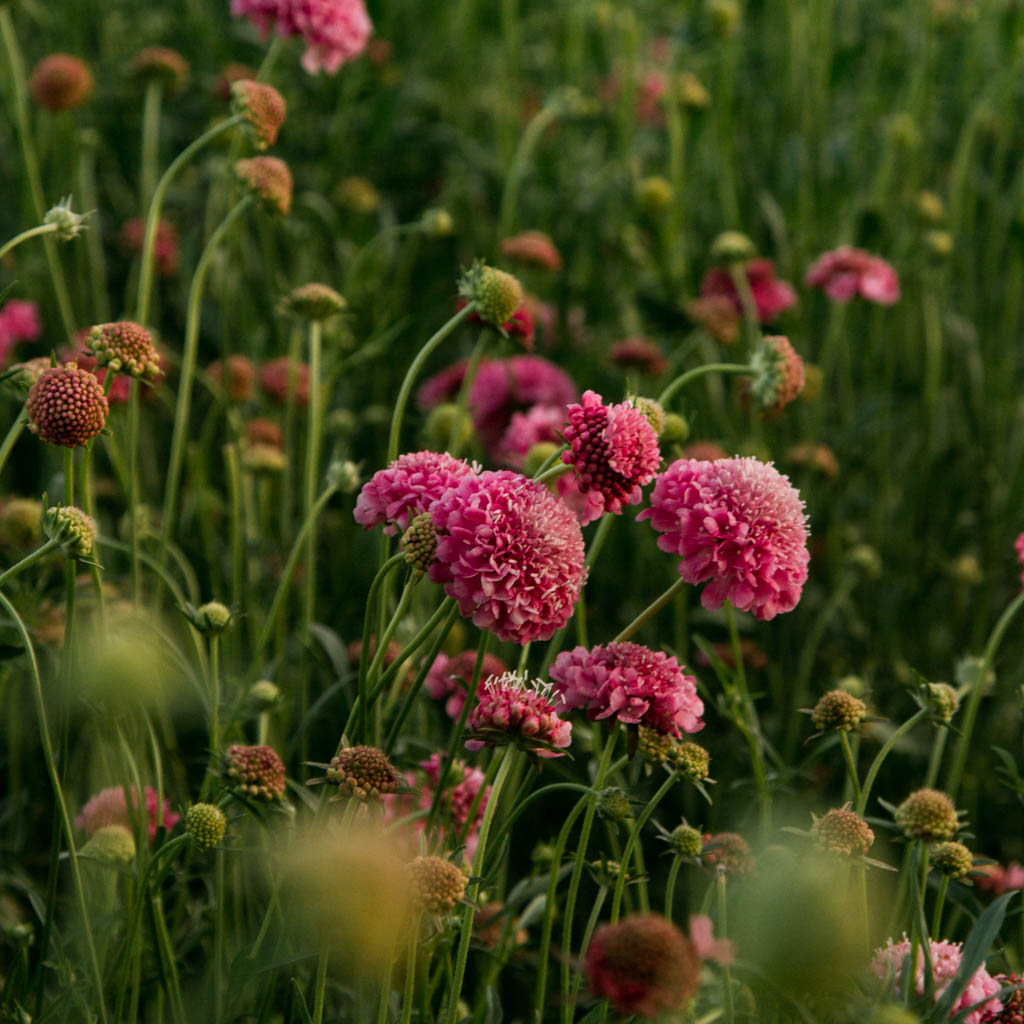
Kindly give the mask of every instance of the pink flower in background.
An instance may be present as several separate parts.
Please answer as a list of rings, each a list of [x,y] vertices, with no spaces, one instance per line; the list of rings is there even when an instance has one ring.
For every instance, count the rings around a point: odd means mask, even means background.
[[[842,246],[820,256],[808,270],[805,281],[808,286],[820,286],[831,299],[842,302],[849,301],[857,295],[881,305],[891,305],[898,301],[900,296],[900,285],[897,273],[888,262],[861,249],[848,246]]]
[[[1015,551],[1019,562],[1022,568],[1021,577],[1020,576],[1022,589],[1024,589],[1024,533],[1022,533],[1017,538],[1014,544]]]
[[[362,488],[353,514],[356,521],[368,529],[383,524],[385,534],[395,535],[400,529],[404,531],[415,516],[428,511],[431,504],[466,475],[474,472],[469,464],[446,453],[422,451],[402,455],[386,468],[377,472]]]
[[[273,27],[282,38],[302,34],[307,47],[302,59],[303,68],[311,74],[322,70],[330,74],[335,73],[341,65],[362,53],[372,32],[372,24],[362,0],[232,0],[231,9],[233,16],[247,16],[265,36]]]
[[[26,300],[9,300],[0,309],[0,366],[5,366],[10,353],[19,342],[36,340],[42,332],[42,326],[37,307],[34,302]]]
[[[961,944],[929,939],[934,985],[934,1001],[938,1001],[956,973],[962,960]],[[897,944],[890,939],[885,947],[876,950],[872,962],[872,971],[882,980],[892,975],[895,991],[899,992],[904,959],[911,953],[911,941],[905,937]],[[951,1010],[951,1016],[1000,992],[1001,986],[982,966],[973,974],[960,998]],[[981,1007],[964,1017],[964,1024],[980,1024],[1001,1011],[1002,1005],[997,998],[989,998]],[[925,993],[925,965],[923,953],[919,949],[915,973],[915,991],[919,996]]]
[[[500,639],[521,643],[548,639],[570,619],[585,578],[584,547],[580,526],[570,509],[542,485],[511,471],[486,472],[465,476],[429,508],[438,538],[436,558],[429,571],[431,579],[444,585],[445,592],[458,601],[460,612],[481,629],[489,629]]]
[[[702,730],[704,705],[697,695],[696,680],[685,673],[674,657],[630,642],[614,642],[588,650],[581,646],[559,655],[549,670],[558,699],[557,710],[581,709],[594,721],[614,716],[627,724],[641,724],[661,734],[679,737],[682,732],[692,733]]]
[[[535,444],[546,442],[559,442],[561,434],[568,422],[568,406],[537,404],[525,411],[514,413],[508,426],[497,446],[496,454],[499,461],[512,468],[521,469],[528,453]]]
[[[729,939],[715,939],[713,935],[713,925],[710,917],[706,915],[691,915],[689,921],[690,939],[699,958],[704,961],[712,961],[722,966],[731,966],[735,961],[735,944]]]
[[[124,786],[115,786],[103,789],[93,796],[85,805],[75,821],[76,826],[84,830],[88,836],[92,836],[97,830],[105,826],[118,825],[131,829],[131,817],[128,812]],[[153,842],[156,836],[157,826],[157,794],[153,788],[147,786],[145,792],[148,821],[149,842]],[[163,825],[169,831],[180,820],[180,816],[172,811],[169,802],[164,797],[163,806]],[[131,787],[130,791],[136,809],[138,805],[135,788]]]
[[[791,284],[776,278],[774,264],[770,259],[752,260],[743,267],[749,284],[760,322],[769,322],[796,303],[797,295]],[[701,299],[720,297],[728,300],[737,314],[742,315],[743,311],[742,302],[729,271],[725,269],[717,268],[706,271],[701,283]]]
[[[153,254],[158,275],[163,278],[173,277],[177,272],[179,263],[179,236],[175,227],[170,223],[161,219],[158,223],[156,231]],[[134,218],[125,222],[121,228],[120,237],[123,248],[132,255],[142,252],[145,234],[145,222],[140,218]]]
[[[562,268],[562,258],[552,239],[546,233],[536,230],[527,230],[505,239],[500,244],[500,251],[511,260],[530,266],[552,271],[556,271]]]
[[[537,757],[548,758],[564,756],[557,748],[567,748],[571,742],[571,723],[561,720],[547,697],[551,686],[537,683],[531,685],[525,676],[510,672],[488,678],[480,692],[478,702],[468,716],[467,727],[471,737],[465,744],[467,749],[478,750],[486,746],[506,745],[512,743],[525,748]]]
[[[435,700],[445,699],[445,712],[453,719],[458,719],[462,713],[476,660],[476,651],[468,650],[451,657],[442,653],[437,656],[424,681],[424,690]],[[487,653],[484,657],[477,691],[490,676],[500,676],[508,670],[506,664],[495,655]]]
[[[533,350],[533,345],[535,334],[535,328],[532,304],[524,301],[516,310],[510,319],[502,323],[501,327],[511,338],[518,338],[523,348],[529,352]],[[470,314],[468,321],[475,324],[482,324],[486,322],[477,312]],[[468,302],[464,299],[457,299],[456,304],[456,310],[461,310]]]
[[[309,400],[310,379],[308,365],[301,362],[294,362],[287,356],[281,356],[263,364],[259,372],[261,386],[264,392],[282,404],[286,402],[290,385],[293,390],[295,403],[302,406],[307,405]]]
[[[669,364],[655,342],[641,337],[631,337],[614,344],[609,351],[609,359],[616,365],[624,369],[636,369],[651,376],[659,376],[667,370]]]
[[[660,535],[657,546],[682,557],[678,570],[687,583],[709,582],[700,596],[704,608],[717,609],[728,599],[737,609],[754,613],[760,619],[770,619],[779,613],[792,610],[799,601],[809,562],[807,526],[803,503],[797,490],[773,466],[751,458],[728,458],[710,462],[678,459],[656,481],[649,508],[640,513],[638,520],[648,520]]]
[[[569,422],[564,430],[564,437],[570,448],[561,455],[563,463],[572,467],[581,491],[600,498],[600,507],[591,511],[596,513],[581,521],[586,523],[606,512],[621,514],[623,504],[636,504],[642,497],[641,488],[654,478],[662,460],[657,435],[644,413],[629,402],[606,406],[594,391],[586,391],[581,402],[567,407]]]
[[[1012,862],[1007,867],[997,864],[976,866],[975,871],[982,874],[974,876],[974,882],[979,889],[991,892],[997,895],[1013,890],[1024,889],[1024,868],[1017,862]]]

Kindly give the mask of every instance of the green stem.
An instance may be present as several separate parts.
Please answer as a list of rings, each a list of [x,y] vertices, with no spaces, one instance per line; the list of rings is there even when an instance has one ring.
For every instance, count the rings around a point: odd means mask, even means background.
[[[84,931],[96,993],[96,1003],[94,1008],[98,1010],[101,1024],[106,1024],[107,1016],[102,978],[79,866],[72,825],[60,780],[55,753],[48,725],[42,684],[37,661],[30,635],[16,609],[4,595],[0,592],[0,604],[10,617],[21,636],[29,662],[41,740],[46,766],[54,793],[69,854],[69,862],[79,909],[82,916],[81,926]],[[5,11],[0,8],[0,17]]]
[[[88,442],[84,449],[82,459],[82,508],[86,514],[95,520],[94,500],[91,477],[92,458],[95,442],[95,438]],[[105,600],[102,583],[102,570],[94,559],[90,567],[93,584],[99,626],[101,631],[105,631]]]
[[[672,921],[673,917],[675,888],[678,874],[683,862],[682,858],[677,856],[673,859],[673,863],[670,869],[666,885],[664,908],[664,915],[668,921]]]
[[[406,972],[403,998],[401,1024],[411,1024],[412,1013],[415,993],[416,971],[416,962],[418,946],[418,934],[414,933],[409,940],[409,949],[407,955]]]
[[[0,8],[0,31],[7,54],[13,93],[14,117],[36,217],[41,223],[45,217],[46,207],[39,164],[30,125],[25,70],[10,11],[10,5],[4,3]],[[46,257],[66,337],[73,337],[78,325],[71,303],[62,267],[58,259],[54,240],[48,237],[43,239]]]
[[[322,949],[318,955],[314,997],[314,1006],[312,1018],[314,1024],[322,1024],[328,963],[328,953],[327,949]]]
[[[922,708],[896,730],[892,734],[877,754],[866,776],[856,808],[858,816],[863,817],[867,806],[872,787],[880,769],[886,758],[898,740],[929,714],[928,710]]]
[[[224,877],[224,850],[222,845],[215,850],[215,887],[214,894],[215,914],[213,944],[213,987],[214,1021],[223,1021],[223,1007],[224,989],[223,982],[224,960],[224,905],[227,894]],[[213,646],[211,641],[211,656]]]
[[[186,1024],[187,1019],[181,994],[175,954],[169,936],[162,906],[162,901],[158,891],[151,898],[150,903],[159,952],[163,966],[163,971],[167,979],[172,1013],[177,1024]]]
[[[0,586],[60,546],[58,541],[51,539],[21,560],[10,567],[0,575]]]
[[[371,648],[373,633],[373,614],[377,606],[377,599],[386,578],[397,566],[405,562],[405,556],[402,551],[386,559],[376,573],[372,582],[366,599],[362,640],[360,650],[360,663],[358,673],[358,697],[360,705],[360,718],[357,736],[362,738],[366,735],[367,703],[367,687],[370,674]]]
[[[942,881],[940,882],[939,889],[934,908],[930,933],[931,937],[937,937],[941,936],[941,924],[944,905],[950,879],[949,875],[943,875]]]
[[[672,381],[663,391],[657,400],[659,405],[667,408],[667,403],[681,390],[689,384],[702,377],[713,373],[747,375],[754,375],[755,371],[748,364],[716,363],[708,363],[685,372]]]
[[[148,315],[154,263],[153,256],[162,205],[171,182],[188,161],[202,148],[218,136],[241,122],[243,118],[239,115],[230,118],[213,127],[196,139],[178,155],[167,168],[154,189],[147,216],[145,233],[140,259],[139,281],[136,306],[136,321],[145,326]],[[0,8],[0,19],[5,12]]]
[[[479,832],[478,843],[472,869],[473,880],[467,886],[465,896],[466,903],[462,918],[460,939],[453,972],[453,977],[448,996],[447,1024],[456,1024],[458,1017],[458,1005],[461,995],[472,932],[473,917],[475,912],[473,902],[480,885],[479,879],[483,877],[488,834],[497,808],[501,792],[515,759],[516,748],[510,745],[504,749],[500,768],[493,784]]]
[[[58,225],[52,224],[44,224],[31,228],[12,238],[0,248],[0,260],[16,247],[25,241],[35,237],[56,232],[58,229]]]
[[[237,203],[212,234],[197,264],[190,287],[187,308],[185,338],[172,437],[170,458],[166,479],[166,488],[161,530],[161,542],[163,546],[172,540],[178,501],[178,485],[184,451],[192,386],[195,371],[199,331],[200,305],[206,274],[215,251],[233,224],[253,202],[247,195]],[[159,184],[153,202],[157,202],[161,187]]]
[[[683,578],[679,577],[667,590],[646,608],[628,625],[615,637],[613,642],[622,642],[628,640],[663,608],[670,603],[687,583]]]
[[[306,464],[303,511],[310,524],[306,541],[306,568],[304,584],[302,635],[306,645],[310,643],[316,596],[316,518],[311,515],[315,503],[316,485],[319,475],[319,459],[323,424],[321,411],[323,399],[321,377],[322,323],[314,319],[309,325],[309,393]]]
[[[849,741],[847,730],[839,729],[840,741],[847,767],[849,779],[853,789],[855,803],[859,805],[861,796],[861,791],[857,769]]]
[[[1003,613],[995,626],[986,646],[967,701],[961,727],[961,734],[950,770],[945,791],[954,801],[960,784],[981,698],[984,694],[985,681],[1001,642],[1010,624],[1024,604],[1024,590],[1015,598]]]
[[[155,190],[158,158],[159,128],[164,85],[159,75],[150,78],[147,84],[145,93],[142,132],[140,191],[141,206],[145,209],[148,205]]]
[[[7,433],[0,448],[0,470],[1,472],[14,446],[27,424],[28,418],[26,411],[22,409],[12,424]]]
[[[552,480],[556,479],[572,470],[573,466],[563,463],[552,466],[541,473],[535,475],[534,480],[538,483],[545,484]]]
[[[717,933],[720,940],[725,940],[727,936],[727,872],[718,868],[716,872],[716,887],[719,918],[717,925]],[[735,1018],[731,978],[731,971],[727,965],[723,969],[723,997],[725,1013],[725,1020],[728,1024],[732,1024]]]
[[[406,407],[414,384],[425,362],[436,348],[464,321],[476,310],[476,302],[470,302],[449,319],[422,347],[407,370],[396,401],[390,427],[386,462],[389,466],[397,457],[402,423]]]
[[[138,534],[139,475],[137,469],[140,411],[140,382],[133,377],[130,381],[128,416],[128,461],[129,501],[130,563],[133,601],[137,607],[139,603],[141,582],[139,566],[138,549],[139,545]]]

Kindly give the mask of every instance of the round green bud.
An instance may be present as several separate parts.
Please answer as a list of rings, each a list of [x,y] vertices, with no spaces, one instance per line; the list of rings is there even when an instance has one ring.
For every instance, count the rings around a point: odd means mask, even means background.
[[[258,680],[252,684],[248,692],[248,699],[261,712],[270,710],[276,706],[280,699],[280,688],[270,680]]]
[[[200,606],[195,612],[194,623],[201,632],[212,634],[218,634],[222,632],[229,626],[232,616],[230,609],[220,602],[212,601]]]
[[[224,837],[226,826],[226,819],[222,810],[213,804],[205,803],[200,803],[191,805],[185,815],[185,830],[201,849],[208,850],[218,846]]]
[[[48,509],[43,518],[43,530],[48,539],[57,541],[67,556],[86,559],[93,556],[96,531],[95,522],[79,508],[72,506],[56,506]]]
[[[687,824],[683,823],[676,827],[671,833],[669,839],[669,845],[677,856],[697,858],[701,854],[703,847],[703,837],[700,831]]]
[[[347,305],[346,299],[338,292],[326,284],[312,282],[295,288],[285,299],[283,304],[291,312],[308,321],[319,322],[329,319],[344,310]]]
[[[919,838],[927,841],[952,839],[959,827],[959,818],[953,802],[945,793],[932,789],[920,789],[911,794],[897,809],[895,815],[896,822],[908,838]]]
[[[943,874],[955,879],[959,879],[967,876],[973,867],[973,856],[970,850],[962,843],[947,840],[936,845],[931,854],[931,862],[933,867]]]
[[[690,429],[687,421],[682,415],[669,412],[665,416],[664,424],[659,439],[664,443],[684,444],[690,435]]]
[[[828,731],[838,729],[850,731],[856,728],[867,715],[867,708],[864,702],[851,694],[841,690],[834,690],[827,693],[820,698],[812,712],[812,722],[819,731]]]
[[[632,818],[632,808],[627,793],[619,787],[608,787],[600,791],[597,798],[596,807],[597,812],[602,819],[617,822],[624,822]]]
[[[98,828],[79,851],[82,855],[112,863],[126,864],[132,861],[136,853],[136,843],[131,831],[123,825],[113,824]]]
[[[713,242],[711,248],[711,260],[716,263],[737,263],[752,259],[756,254],[755,246],[749,237],[740,231],[727,231],[718,235]]]

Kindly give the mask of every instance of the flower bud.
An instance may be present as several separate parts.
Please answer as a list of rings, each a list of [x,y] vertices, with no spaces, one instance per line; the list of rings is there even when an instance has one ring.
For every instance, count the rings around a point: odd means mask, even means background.
[[[959,827],[958,813],[952,801],[945,793],[932,789],[920,789],[909,795],[895,811],[895,821],[908,838],[918,838],[927,841],[952,839]]]
[[[270,803],[281,800],[284,795],[286,774],[284,764],[275,750],[267,745],[247,746],[234,743],[227,751],[225,773],[230,783],[234,784],[244,796]]]
[[[32,98],[38,105],[55,112],[76,109],[86,101],[93,91],[94,79],[89,66],[77,56],[63,53],[56,53],[43,58],[35,65],[28,83]]]
[[[88,214],[75,214],[71,208],[72,197],[69,195],[48,211],[44,217],[44,224],[57,226],[54,233],[59,241],[68,241],[76,238],[81,231],[85,229]]]
[[[136,854],[136,843],[130,829],[121,824],[109,824],[97,829],[79,851],[80,855],[117,864],[126,864],[131,862]]]
[[[246,132],[256,149],[261,151],[275,144],[279,130],[285,119],[287,108],[285,100],[279,92],[271,86],[249,79],[240,79],[231,85],[232,114],[242,116]]]
[[[632,817],[632,808],[627,793],[619,787],[608,787],[600,791],[597,798],[596,809],[599,816],[603,819],[615,822],[626,822]]]
[[[292,177],[286,162],[274,157],[263,156],[235,161],[234,170],[236,178],[270,211],[286,216],[290,211],[292,196]]]
[[[433,208],[425,211],[421,218],[421,225],[424,233],[431,237],[438,238],[450,236],[454,230],[454,221],[451,215],[445,208]]]
[[[756,251],[754,244],[748,236],[738,231],[727,231],[718,235],[713,241],[710,252],[711,260],[717,264],[741,263],[754,258]]]
[[[971,851],[962,843],[950,841],[938,843],[931,852],[931,863],[934,868],[943,874],[954,879],[966,878],[973,866],[973,857]]]
[[[867,715],[867,707],[863,701],[849,693],[839,690],[833,690],[822,696],[817,703],[811,714],[813,725],[822,732],[838,729],[850,731],[856,728]]]
[[[476,304],[476,311],[480,318],[498,327],[511,319],[523,301],[523,293],[520,283],[513,275],[489,266],[478,259],[459,281],[459,293],[465,299]]]
[[[131,64],[132,71],[136,77],[144,81],[153,80],[162,81],[167,88],[177,91],[183,88],[188,78],[190,68],[187,60],[175,50],[160,46],[143,48],[133,58]]]
[[[95,357],[98,366],[108,366],[112,372],[120,372],[150,381],[160,375],[160,359],[150,334],[146,329],[130,320],[97,325],[91,328],[86,339],[86,350]]]
[[[428,511],[414,517],[401,539],[400,545],[405,554],[406,562],[419,572],[426,572],[434,561],[438,542],[432,518]]]
[[[347,305],[345,298],[335,290],[326,284],[311,282],[294,289],[284,300],[286,308],[307,321],[324,321],[341,312]]]
[[[400,780],[398,773],[382,750],[365,745],[342,749],[332,760],[326,774],[327,780],[337,784],[342,792],[361,800],[378,799],[383,795],[396,793]]]
[[[456,445],[463,446],[473,438],[474,429],[471,415],[467,410],[452,402],[440,403],[429,412],[424,428],[426,446],[435,451],[442,452],[446,451],[452,446],[452,436],[454,431]]]
[[[48,509],[43,518],[43,530],[48,539],[57,541],[66,555],[70,557],[87,559],[93,556],[96,531],[95,522],[79,508],[72,506],[56,506]]]
[[[687,421],[682,415],[670,412],[666,414],[664,424],[658,439],[663,443],[674,444],[684,444],[690,435],[690,429]]]
[[[433,914],[440,915],[450,912],[463,897],[467,881],[466,877],[457,866],[437,856],[421,857],[414,858],[408,867],[411,878],[414,904],[421,910]]]
[[[848,806],[830,809],[823,818],[815,817],[810,832],[817,846],[835,856],[844,857],[863,857],[874,841],[874,833],[867,823]]]
[[[218,846],[223,839],[226,827],[226,818],[222,810],[213,804],[205,803],[199,803],[190,806],[185,815],[184,824],[186,831],[201,849],[208,850]]]
[[[677,856],[694,858],[700,856],[703,848],[703,837],[700,831],[683,822],[670,833],[668,840],[670,847]]]
[[[328,484],[344,494],[351,494],[359,490],[361,482],[361,473],[358,465],[350,460],[335,460],[327,468],[326,479]]]
[[[662,213],[670,207],[674,197],[673,189],[669,181],[661,176],[648,176],[639,183],[636,195],[638,203],[645,213],[652,216]]]
[[[220,602],[212,601],[199,606],[192,617],[193,623],[198,630],[204,633],[214,635],[221,633],[230,625],[232,614],[229,608]]]

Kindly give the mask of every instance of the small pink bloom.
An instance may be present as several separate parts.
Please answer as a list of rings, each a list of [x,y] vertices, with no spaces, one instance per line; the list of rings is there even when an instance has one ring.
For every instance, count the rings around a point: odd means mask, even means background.
[[[36,303],[32,301],[11,299],[0,310],[0,331],[7,331],[14,341],[32,341],[37,339],[42,331],[42,324]]]
[[[614,344],[609,353],[610,360],[616,365],[625,369],[636,369],[643,373],[655,377],[667,371],[668,363],[656,343],[641,337],[626,338]]]
[[[691,915],[689,921],[690,939],[699,958],[704,961],[711,960],[724,967],[731,966],[735,961],[735,944],[729,939],[715,940],[713,934],[713,925],[710,917],[706,915]]]
[[[583,396],[582,403],[568,406],[569,423],[564,430],[564,437],[570,448],[562,454],[562,462],[573,467],[581,491],[601,497],[600,514],[606,511],[615,514],[621,513],[623,504],[637,504],[642,498],[641,488],[654,478],[662,461],[657,436],[643,412],[628,402],[605,406],[600,395],[588,390]]]
[[[304,406],[308,404],[310,384],[309,369],[307,364],[299,362],[293,363],[287,355],[267,361],[260,369],[260,384],[265,393],[283,404],[287,399],[289,388],[293,389],[294,400],[297,405]]]
[[[445,453],[420,451],[402,455],[386,468],[377,472],[363,487],[357,500],[354,515],[355,520],[367,529],[382,525],[386,534],[393,535],[408,528],[410,521],[416,516],[429,510],[431,504],[473,470],[470,465]]]
[[[807,524],[800,493],[773,466],[751,458],[731,458],[708,462],[679,459],[657,478],[649,508],[640,513],[638,520],[648,520],[659,534],[658,547],[681,557],[679,572],[688,583],[708,582],[700,597],[704,608],[717,609],[728,599],[738,610],[748,611],[765,620],[795,607],[800,597],[809,561]]]
[[[1013,890],[1024,889],[1024,868],[1018,862],[1013,862],[1005,867],[998,864],[978,866],[975,870],[982,873],[973,879],[978,888],[998,895]]]
[[[503,240],[500,245],[501,252],[511,260],[552,271],[556,271],[562,268],[562,258],[552,239],[543,232],[535,230],[527,230]]]
[[[132,829],[131,816],[128,812],[124,786],[116,786],[103,789],[92,797],[85,805],[75,821],[75,825],[85,831],[90,838],[101,827],[112,825],[120,825]],[[156,836],[158,799],[155,789],[147,786],[145,792],[149,842],[153,842]],[[180,816],[172,811],[166,797],[163,802],[163,825],[169,831],[180,820]],[[130,790],[136,810],[138,803],[135,788],[131,786]]]
[[[821,255],[808,270],[805,280],[808,286],[821,286],[828,296],[835,301],[846,302],[858,295],[879,305],[891,305],[898,301],[900,294],[899,278],[892,266],[880,257],[873,256],[864,250],[847,245]]]
[[[681,732],[694,733],[703,729],[703,703],[697,695],[696,680],[685,673],[674,657],[630,642],[614,642],[588,650],[581,646],[559,655],[549,670],[558,699],[556,710],[582,709],[592,721],[613,717],[627,724],[641,724],[664,735],[680,736]]]
[[[493,676],[484,683],[478,702],[469,715],[467,725],[471,738],[464,743],[467,749],[478,750],[484,747],[514,743],[525,748],[538,757],[549,758],[564,756],[557,748],[567,748],[571,742],[571,723],[561,720],[547,697],[551,687],[536,683],[530,685],[524,677],[516,673],[507,672],[499,676]]]
[[[1015,551],[1022,570],[1020,579],[1022,588],[1024,590],[1024,532],[1017,537],[1017,538],[1014,544]]]
[[[774,264],[770,259],[751,260],[744,268],[756,308],[759,321],[763,323],[772,321],[782,312],[797,303],[797,295],[791,284],[776,278]],[[728,270],[717,268],[706,272],[701,283],[701,299],[720,297],[729,300],[737,314],[742,315],[743,311],[742,302]]]
[[[451,657],[442,653],[437,656],[423,684],[428,695],[436,700],[445,700],[445,711],[451,719],[457,719],[461,716],[476,660],[476,651],[468,650]],[[486,680],[492,676],[500,676],[508,670],[506,664],[495,655],[487,653],[482,664],[478,692]]]

